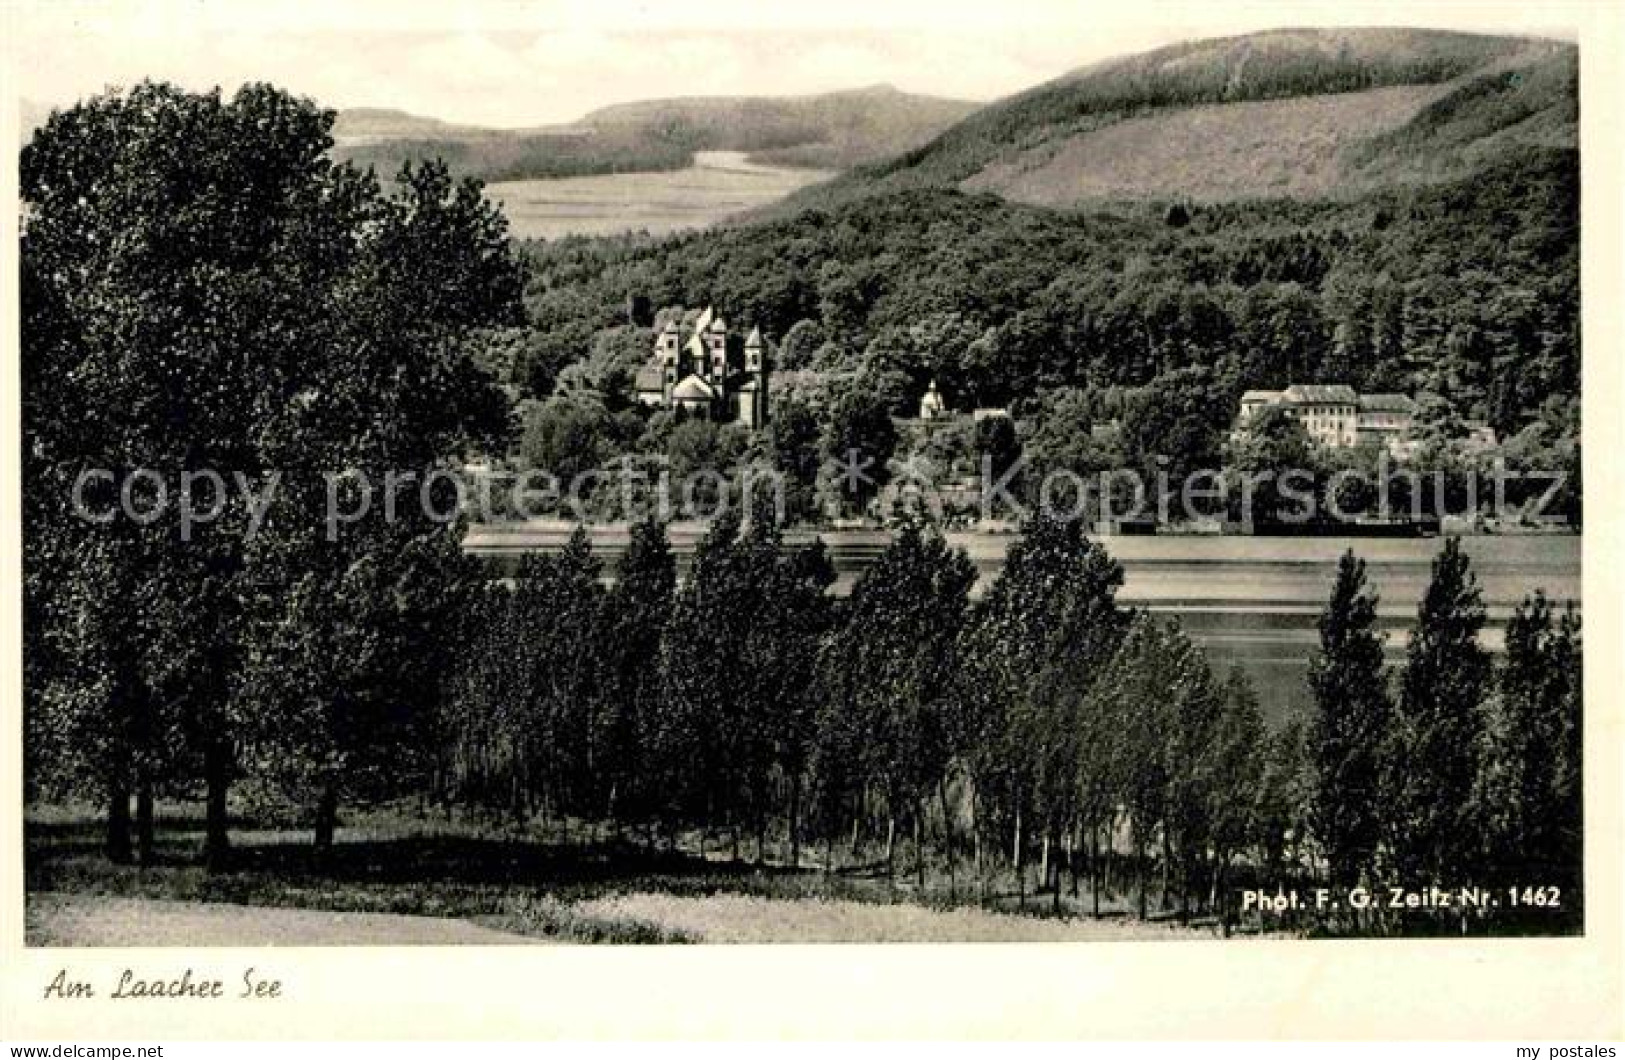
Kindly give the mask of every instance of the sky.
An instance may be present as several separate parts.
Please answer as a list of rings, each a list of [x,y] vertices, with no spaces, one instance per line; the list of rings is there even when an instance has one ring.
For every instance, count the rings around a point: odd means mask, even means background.
[[[37,104],[58,105],[145,78],[169,80],[194,90],[266,79],[332,107],[389,107],[455,122],[501,128],[566,122],[611,103],[686,95],[796,95],[888,83],[905,91],[981,101],[1002,97],[1086,64],[1183,40],[1302,25],[1399,25],[1571,35],[1563,10],[1526,4],[1198,2],[1150,0],[1096,4],[1073,0],[792,0],[490,0],[475,3],[343,0],[275,4],[267,0],[98,0],[6,0],[14,94]]]

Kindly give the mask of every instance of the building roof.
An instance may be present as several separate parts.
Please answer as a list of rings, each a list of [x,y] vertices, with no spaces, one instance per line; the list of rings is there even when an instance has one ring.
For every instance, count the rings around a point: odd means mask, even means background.
[[[654,392],[663,390],[664,380],[663,368],[656,364],[642,366],[635,375],[635,389],[640,392]]]
[[[1275,402],[1280,400],[1282,396],[1282,391],[1250,390],[1243,394],[1240,400],[1244,403],[1265,402]]]
[[[763,342],[759,327],[752,327],[746,340],[747,347],[761,346]]]
[[[1359,403],[1361,411],[1414,413],[1417,407],[1415,401],[1407,395],[1395,393],[1360,395]]]
[[[1286,400],[1295,404],[1356,404],[1358,400],[1356,393],[1350,386],[1342,384],[1331,384],[1327,385],[1309,384],[1289,386],[1285,393]]]
[[[697,375],[689,375],[676,385],[671,397],[675,401],[712,401],[716,395],[715,389]]]

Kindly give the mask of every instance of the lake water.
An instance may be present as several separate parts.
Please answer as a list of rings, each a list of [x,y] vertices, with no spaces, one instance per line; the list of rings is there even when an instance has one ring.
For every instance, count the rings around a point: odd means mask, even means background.
[[[742,152],[697,151],[692,166],[673,172],[612,174],[599,176],[489,183],[485,194],[503,208],[515,238],[554,238],[570,235],[605,235],[644,230],[657,235],[707,226],[734,214],[773,202],[800,188],[835,175],[827,171],[771,167],[750,163]]]
[[[1331,589],[1339,557],[1350,548],[1367,561],[1368,577],[1380,598],[1379,619],[1387,633],[1391,661],[1402,660],[1407,630],[1431,576],[1431,562],[1443,544],[1439,539],[1303,538],[1116,536],[1099,539],[1125,569],[1120,601],[1178,620],[1207,650],[1217,667],[1241,666],[1257,688],[1266,714],[1275,720],[1308,707],[1307,661],[1319,641],[1315,623]],[[1463,540],[1489,613],[1484,645],[1499,650],[1504,626],[1514,606],[1538,587],[1559,604],[1581,600],[1581,538],[1571,535],[1471,536]],[[474,527],[464,546],[472,553],[503,561],[528,551],[552,552],[562,548],[572,528],[558,522]],[[822,532],[839,575],[834,591],[848,593],[857,576],[884,548],[889,536],[880,531]],[[949,542],[965,549],[979,571],[978,594],[996,576],[1013,536],[955,532]],[[593,530],[594,548],[611,570],[626,541],[625,527],[600,527]],[[678,524],[669,531],[680,564],[686,564],[704,527]],[[791,532],[790,541],[809,540],[812,534]]]

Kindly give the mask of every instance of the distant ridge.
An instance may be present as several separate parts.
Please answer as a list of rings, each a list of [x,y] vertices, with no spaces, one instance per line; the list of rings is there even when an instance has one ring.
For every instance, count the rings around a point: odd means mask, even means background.
[[[887,158],[919,146],[973,111],[977,104],[905,93],[885,84],[858,89],[807,96],[689,97],[624,103],[600,108],[571,124],[507,130],[453,124],[388,108],[357,108],[340,111],[334,130],[336,156],[392,174],[402,162],[440,156],[456,171],[492,181],[683,168],[698,150],[745,151],[754,162],[817,169],[843,169]]]

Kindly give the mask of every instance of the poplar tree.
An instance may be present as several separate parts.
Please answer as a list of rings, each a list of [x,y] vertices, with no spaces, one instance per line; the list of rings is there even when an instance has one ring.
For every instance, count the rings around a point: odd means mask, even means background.
[[[605,770],[609,777],[604,810],[610,818],[622,813],[636,819],[649,815],[653,794],[649,789],[653,766],[650,755],[651,729],[659,714],[661,636],[669,616],[676,583],[675,561],[664,525],[651,516],[630,527],[628,546],[619,563],[615,582],[605,601],[601,645],[600,688]]]
[[[1040,512],[1024,525],[1021,536],[1008,549],[1004,567],[966,624],[958,654],[961,661],[951,721],[954,745],[970,786],[974,837],[979,841],[989,816],[1009,827],[1011,859],[1021,882],[1026,848],[1034,831],[1035,791],[1045,753],[1043,742],[1054,722],[1056,701],[1045,689],[1055,665],[1077,666],[1086,671],[1106,666],[1122,632],[1124,617],[1114,599],[1122,580],[1122,568],[1096,543],[1086,539],[1079,521],[1062,521]]]
[[[860,575],[847,605],[845,618],[821,664],[831,671],[824,683],[840,690],[841,710],[849,715],[840,735],[860,748],[859,770],[883,794],[888,820],[888,872],[894,871],[894,828],[900,816],[914,821],[918,849],[921,822],[928,799],[937,798],[948,826],[946,786],[951,748],[949,742],[948,696],[956,666],[956,645],[976,571],[964,551],[951,549],[941,535],[912,522],[903,526],[880,556]],[[917,866],[923,866],[923,855],[916,849]]]
[[[1483,742],[1475,812],[1485,826],[1485,860],[1490,874],[1501,883],[1518,884],[1536,880],[1557,881],[1571,887],[1580,882],[1581,847],[1582,653],[1579,618],[1572,606],[1560,612],[1539,591],[1517,606],[1506,628],[1506,654],[1497,670]]]
[[[1310,661],[1309,681],[1315,707],[1307,733],[1313,779],[1312,828],[1324,851],[1332,883],[1352,883],[1371,873],[1387,811],[1381,801],[1382,749],[1393,719],[1384,664],[1383,636],[1376,626],[1378,599],[1367,587],[1365,562],[1349,551],[1341,558],[1331,596],[1318,622],[1320,648]]]
[[[1481,595],[1458,537],[1452,537],[1436,558],[1408,648],[1396,720],[1386,755],[1384,815],[1390,821],[1394,863],[1404,873],[1446,882],[1460,879],[1480,862],[1482,825],[1471,810],[1482,722],[1482,707],[1491,674],[1489,655],[1477,641],[1486,617]]]

